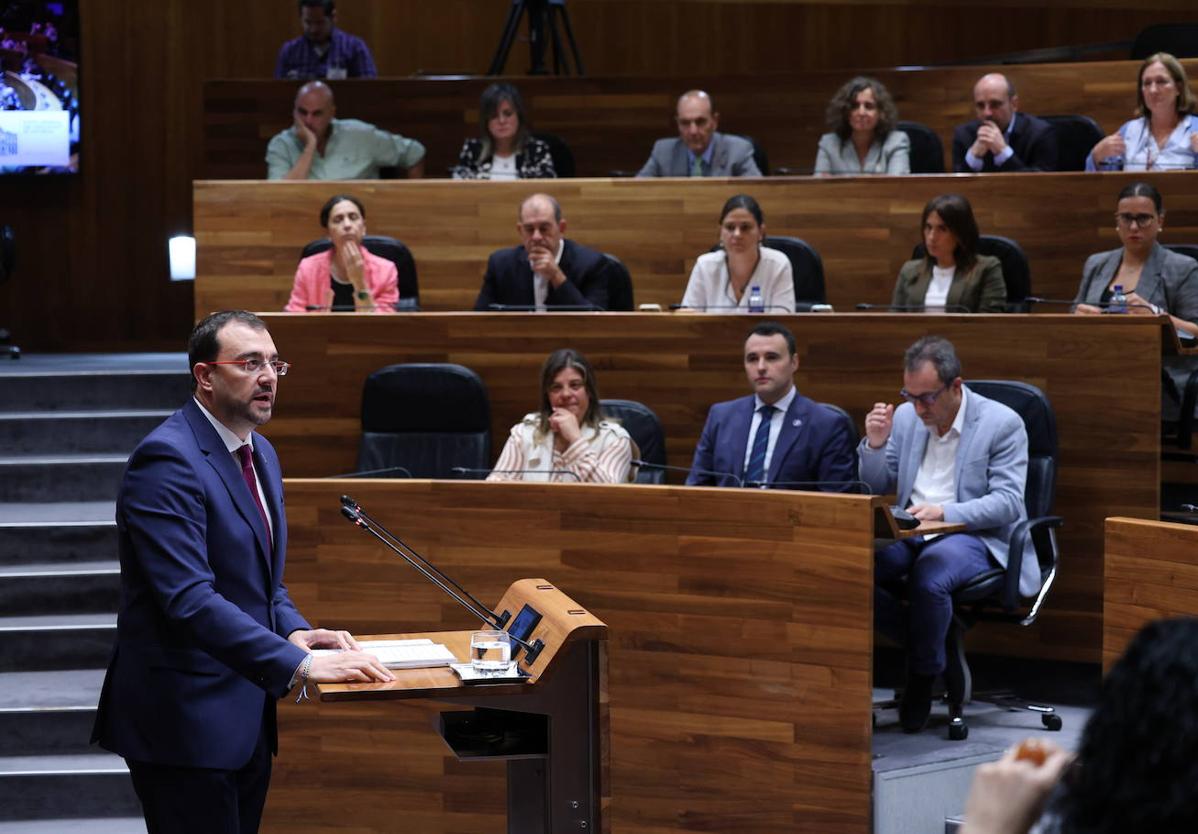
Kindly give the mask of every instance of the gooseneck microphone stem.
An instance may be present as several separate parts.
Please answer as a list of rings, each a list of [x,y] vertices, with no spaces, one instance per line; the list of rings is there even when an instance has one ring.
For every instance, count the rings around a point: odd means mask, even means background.
[[[372,518],[349,496],[343,495],[341,499],[343,515],[358,527],[373,536],[465,608],[474,616],[479,618],[489,627],[501,629],[506,623],[494,612],[387,529]]]
[[[732,480],[738,488],[745,485],[742,478],[732,473],[714,471],[691,467],[680,467],[654,463],[640,459],[631,459],[630,464],[639,468],[646,468],[655,470],[676,472],[686,474],[697,473],[701,475],[711,476],[720,479],[716,485],[721,487],[723,480]]]

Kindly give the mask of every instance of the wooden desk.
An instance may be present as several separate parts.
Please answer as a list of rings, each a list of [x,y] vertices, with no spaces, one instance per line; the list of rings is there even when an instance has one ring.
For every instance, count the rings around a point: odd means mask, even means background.
[[[875,522],[875,535],[881,538],[889,538],[900,539],[926,535],[941,535],[957,532],[963,532],[968,528],[965,524],[940,521],[923,521],[917,527],[905,530],[900,528],[889,507],[894,505],[895,496],[874,496]]]
[[[775,491],[648,486],[362,480],[349,490],[362,507],[482,600],[497,599],[513,575],[543,575],[609,626],[606,701],[608,715],[611,831],[621,834],[701,830],[764,833],[865,834],[870,830],[873,507],[869,497]],[[353,801],[353,829],[361,834],[402,830],[431,834],[503,830],[503,768],[494,764],[455,761],[427,728],[434,712],[415,701],[401,708],[382,702],[296,705],[286,700],[280,711],[281,748],[266,814],[266,831],[317,832],[344,826],[345,803]],[[467,613],[409,567],[352,528],[341,516],[338,496],[349,489],[345,481],[286,481],[289,543],[286,581],[293,599],[313,624],[348,628],[358,634],[470,628]]]
[[[1010,236],[1022,245],[1030,262],[1032,294],[1053,299],[1074,299],[1088,255],[1120,246],[1111,217],[1119,190],[1134,180],[1149,180],[1161,189],[1169,213],[1169,240],[1198,240],[1198,175],[1198,171],[1142,174],[1008,174],[853,178],[773,178],[761,180],[576,180],[504,183],[500,182],[395,181],[346,184],[274,182],[195,182],[194,227],[197,240],[196,318],[218,309],[282,310],[288,300],[301,247],[325,233],[318,223],[319,208],[334,191],[349,191],[365,201],[370,232],[397,236],[410,247],[418,268],[421,305],[428,311],[472,310],[490,253],[519,243],[514,221],[518,203],[530,193],[547,189],[562,202],[571,239],[619,257],[630,270],[637,303],[680,303],[694,260],[718,241],[718,212],[729,196],[746,191],[760,201],[770,234],[800,236],[817,249],[823,258],[828,301],[840,312],[852,311],[856,303],[889,304],[897,274],[920,240],[919,219],[927,199],[952,190],[970,198],[982,233]],[[1062,306],[1041,305],[1036,312],[1061,313]]]
[[[1107,519],[1105,525],[1104,604],[1102,660],[1105,673],[1119,657],[1137,631],[1151,620],[1176,616],[1198,616],[1198,526],[1116,517]]]
[[[970,643],[985,650],[1098,661],[1101,642],[1102,524],[1108,515],[1156,518],[1159,502],[1160,325],[1151,317],[816,314],[786,318],[798,340],[798,387],[805,395],[845,407],[859,427],[875,401],[897,401],[903,351],[920,336],[938,332],[956,344],[968,379],[1007,378],[1028,381],[1045,391],[1056,413],[1061,448],[1055,512],[1067,520],[1059,535],[1063,557],[1060,580],[1032,636],[977,629]],[[710,404],[747,394],[741,353],[745,334],[759,320],[750,316],[678,316],[643,314],[421,314],[404,317],[278,314],[265,316],[282,357],[295,364],[281,385],[275,415],[264,432],[278,447],[286,475],[321,477],[353,471],[358,443],[361,387],[367,374],[389,363],[450,361],[474,368],[490,393],[495,458],[513,424],[537,403],[539,370],[549,352],[566,344],[583,352],[596,367],[601,396],[639,400],[653,409],[663,422],[670,464],[688,466]]]
[[[558,134],[571,146],[580,176],[607,176],[613,169],[640,170],[655,139],[677,134],[673,119],[675,100],[681,91],[696,88],[710,91],[719,112],[721,130],[753,136],[766,150],[772,167],[789,166],[808,173],[814,165],[818,137],[826,130],[823,115],[831,96],[854,72],[840,69],[761,75],[541,78],[515,78],[537,130]],[[932,67],[923,69],[880,68],[864,71],[884,82],[895,98],[901,119],[922,122],[935,130],[945,147],[946,169],[950,171],[953,127],[974,118],[971,91],[977,79],[987,72],[1006,72],[1019,87],[1021,111],[1040,115],[1076,113],[1090,115],[1109,133],[1129,118],[1135,102],[1138,60],[1009,66]],[[455,162],[464,137],[477,135],[479,95],[494,78],[423,78],[333,82],[339,116],[360,119],[420,140],[428,147],[427,170],[430,176],[443,176]],[[290,125],[296,82],[254,79],[206,80],[203,89],[203,177],[254,179],[265,177],[265,147],[271,136]],[[1183,60],[1192,79],[1198,74],[1198,60]]]

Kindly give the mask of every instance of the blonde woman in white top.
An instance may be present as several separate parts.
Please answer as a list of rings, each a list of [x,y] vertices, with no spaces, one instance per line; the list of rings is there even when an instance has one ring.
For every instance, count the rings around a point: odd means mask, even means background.
[[[602,418],[594,372],[587,360],[574,349],[559,349],[548,357],[542,369],[541,410],[528,414],[514,426],[495,466],[487,480],[510,480],[603,483],[621,483],[631,480],[632,441],[626,430],[616,423]]]
[[[742,194],[729,198],[720,214],[720,250],[699,256],[695,263],[682,302],[684,308],[713,313],[745,312],[749,310],[752,287],[760,287],[763,311],[774,313],[793,313],[795,306],[794,283],[791,263],[783,253],[765,246],[766,231],[762,210],[753,197]]]

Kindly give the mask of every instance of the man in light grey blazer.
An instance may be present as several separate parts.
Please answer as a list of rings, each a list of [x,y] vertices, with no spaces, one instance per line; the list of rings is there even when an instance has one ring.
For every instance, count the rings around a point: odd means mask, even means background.
[[[940,536],[919,536],[896,541],[877,550],[875,564],[875,615],[877,627],[906,645],[908,654],[907,683],[900,708],[900,721],[905,732],[917,732],[928,722],[933,681],[945,668],[945,641],[952,617],[952,592],[983,571],[1008,564],[1008,540],[1015,525],[1026,518],[1024,494],[1028,461],[1028,439],[1022,419],[1008,407],[969,390],[962,382],[960,362],[950,341],[930,335],[914,343],[905,354],[902,396],[907,402],[897,407],[878,402],[865,419],[865,436],[858,447],[860,477],[879,495],[897,491],[898,503],[918,519],[964,524],[968,531]],[[1025,596],[1037,593],[1039,582],[1037,561],[1029,545],[1021,565],[1020,590]],[[910,606],[905,614],[883,585],[906,581]]]
[[[714,109],[710,96],[702,90],[691,90],[679,97],[676,108],[676,120],[680,137],[660,139],[655,143],[649,159],[638,173],[637,177],[685,177],[690,176],[723,177],[762,176],[753,158],[751,143],[740,137],[717,132],[719,115]]]

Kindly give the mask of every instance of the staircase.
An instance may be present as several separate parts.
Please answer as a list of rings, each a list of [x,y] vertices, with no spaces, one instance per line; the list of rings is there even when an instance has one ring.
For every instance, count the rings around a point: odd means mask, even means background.
[[[0,833],[145,834],[139,806],[122,759],[88,743],[103,675],[113,641],[119,600],[119,568],[114,517],[115,500],[126,458],[140,439],[185,401],[190,392],[184,354],[74,355],[63,354],[0,362]]]

